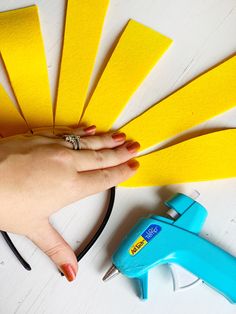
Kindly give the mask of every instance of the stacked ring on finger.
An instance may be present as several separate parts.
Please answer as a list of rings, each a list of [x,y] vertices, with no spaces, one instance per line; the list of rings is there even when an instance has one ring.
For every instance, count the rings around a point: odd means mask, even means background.
[[[73,150],[79,150],[81,149],[80,140],[80,136],[72,134],[66,134],[61,137],[67,142],[72,144],[73,146]]]

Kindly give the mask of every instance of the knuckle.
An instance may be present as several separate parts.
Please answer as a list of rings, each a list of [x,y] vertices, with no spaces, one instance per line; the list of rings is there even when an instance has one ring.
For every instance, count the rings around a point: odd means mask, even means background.
[[[119,178],[124,179],[122,178],[126,178],[128,174],[127,167],[124,165],[122,165],[118,167]]]
[[[30,152],[32,152],[33,156],[36,158],[46,157],[50,156],[48,149],[43,145],[36,145],[38,146],[33,146],[29,147]]]
[[[64,247],[65,246],[61,243],[57,243],[51,247],[50,248],[43,251],[44,253],[50,257],[52,257],[56,255],[62,251]]]
[[[122,163],[124,158],[123,157],[121,154],[118,154],[114,152],[112,152],[110,156],[110,158],[111,158],[113,162],[112,161],[113,166],[118,166]]]
[[[80,144],[82,148],[86,150],[86,149],[90,149],[89,141],[88,140],[84,138],[80,138]]]
[[[103,152],[98,151],[94,151],[94,155],[96,163],[102,168],[103,168],[104,162],[104,157],[102,153]]]
[[[70,150],[59,145],[55,144],[54,146],[53,144],[53,158],[54,158],[58,161],[64,163],[64,162],[67,163],[72,161],[72,155]]]
[[[111,138],[110,134],[106,134],[101,137],[102,143],[105,147],[107,145],[110,144],[111,140]]]
[[[103,182],[103,185],[104,187],[111,186],[111,179],[110,172],[108,170],[104,169],[105,170],[101,170],[100,169]]]
[[[115,157],[117,160],[117,161],[121,163],[122,162],[128,158],[129,157],[127,153],[125,152],[127,151],[122,148],[124,147],[118,147],[113,150],[115,155]]]

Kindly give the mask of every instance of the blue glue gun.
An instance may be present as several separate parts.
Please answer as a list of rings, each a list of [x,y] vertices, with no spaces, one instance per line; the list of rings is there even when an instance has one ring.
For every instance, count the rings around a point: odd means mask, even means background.
[[[189,274],[195,278],[199,278],[211,287],[223,295],[232,303],[236,303],[236,258],[222,249],[216,246],[198,235],[202,228],[207,216],[207,210],[192,198],[183,194],[178,193],[165,203],[169,209],[167,213],[169,218],[158,216],[150,216],[146,218],[141,218],[124,239],[112,257],[113,264],[106,274],[103,279],[105,281],[120,273],[128,277],[137,279],[140,285],[141,299],[148,299],[148,271],[155,266],[162,264],[166,264],[175,265],[183,269],[187,270]]]

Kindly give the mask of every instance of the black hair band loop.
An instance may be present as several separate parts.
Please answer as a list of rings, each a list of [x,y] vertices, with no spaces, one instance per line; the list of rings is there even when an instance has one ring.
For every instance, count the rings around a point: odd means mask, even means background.
[[[89,242],[85,247],[77,256],[77,261],[79,262],[86,254],[92,247],[98,239],[106,226],[109,220],[114,205],[116,188],[112,187],[110,190],[110,195],[109,202],[105,216],[101,224],[95,234]],[[0,231],[4,239],[13,253],[24,268],[29,271],[31,270],[31,267],[25,260],[21,255],[14,245],[6,231]],[[65,275],[64,274],[60,272],[63,277]]]

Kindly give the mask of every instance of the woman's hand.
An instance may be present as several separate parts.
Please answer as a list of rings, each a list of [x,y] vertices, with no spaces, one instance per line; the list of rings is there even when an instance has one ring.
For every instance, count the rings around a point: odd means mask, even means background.
[[[116,185],[132,176],[138,168],[138,162],[132,159],[136,154],[140,146],[137,142],[126,142],[125,137],[122,133],[95,135],[95,126],[84,129],[57,130],[58,133],[76,134],[81,136],[81,151],[72,150],[72,145],[54,134],[49,130],[40,130],[31,134],[26,134],[0,139],[0,230],[7,231],[24,235],[30,239],[45,252],[65,275],[70,282],[75,278],[78,268],[76,257],[70,246],[49,223],[49,216],[68,204]]]

